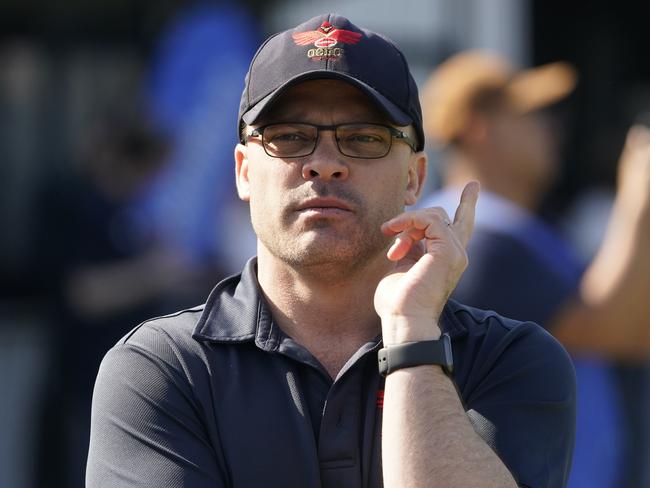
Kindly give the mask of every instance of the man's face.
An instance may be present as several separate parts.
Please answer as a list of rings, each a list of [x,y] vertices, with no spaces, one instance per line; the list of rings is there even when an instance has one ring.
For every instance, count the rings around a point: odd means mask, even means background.
[[[553,128],[550,119],[545,114],[538,112],[521,115],[504,110],[493,117],[493,132],[495,144],[499,144],[502,163],[513,175],[517,174],[519,179],[540,188],[545,188],[555,177],[559,158],[558,153],[558,142],[554,136]]]
[[[415,203],[425,177],[426,157],[422,152],[414,153],[406,143],[393,139],[390,153],[379,159],[351,158],[340,153],[332,131],[321,131],[317,145],[312,155],[296,158],[275,158],[266,154],[260,138],[251,138],[246,146],[238,145],[235,153],[237,165],[237,186],[241,198],[250,202],[252,225],[258,237],[258,245],[264,247],[270,254],[295,267],[331,265],[351,271],[384,253],[390,240],[379,231],[383,222],[403,211],[404,206]],[[268,111],[260,125],[282,122],[307,123],[319,125],[334,125],[346,123],[377,123],[390,125],[375,105],[361,92],[349,84],[336,80],[315,80],[304,82],[288,89]],[[412,136],[408,128],[404,128],[405,132]]]

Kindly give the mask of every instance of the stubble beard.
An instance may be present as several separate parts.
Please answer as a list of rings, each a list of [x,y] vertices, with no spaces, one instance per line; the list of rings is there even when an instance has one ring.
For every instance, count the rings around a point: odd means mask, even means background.
[[[402,209],[385,206],[370,208],[355,196],[355,216],[353,226],[346,222],[345,225],[326,219],[312,221],[304,225],[298,222],[296,213],[288,210],[281,215],[279,228],[268,223],[274,219],[253,218],[253,226],[260,242],[271,255],[300,273],[313,275],[323,280],[340,279],[354,275],[374,261],[384,258],[392,238],[381,233],[381,224],[400,213]]]

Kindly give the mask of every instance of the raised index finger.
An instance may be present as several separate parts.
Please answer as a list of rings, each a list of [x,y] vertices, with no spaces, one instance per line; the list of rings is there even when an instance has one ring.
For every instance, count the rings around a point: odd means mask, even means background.
[[[478,181],[470,181],[464,188],[460,198],[460,202],[455,212],[453,228],[462,245],[466,248],[472,233],[474,227],[475,209],[480,189],[480,185]]]

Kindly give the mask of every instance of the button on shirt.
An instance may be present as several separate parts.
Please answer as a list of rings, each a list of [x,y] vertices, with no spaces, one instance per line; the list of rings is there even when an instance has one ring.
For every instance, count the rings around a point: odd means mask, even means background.
[[[321,365],[308,351],[278,328],[258,288],[255,259],[250,261],[241,275],[224,280],[212,292],[206,305],[142,323],[108,352],[101,366],[95,387],[87,477],[87,487],[280,487],[373,488],[383,486],[381,468],[381,430],[384,383],[377,370],[377,350],[382,346],[379,339],[361,346],[333,381]],[[444,309],[440,327],[452,337],[455,364],[454,379],[474,428],[501,457],[522,487],[563,487],[566,481],[574,437],[575,375],[564,349],[536,324],[516,322],[450,301]]]

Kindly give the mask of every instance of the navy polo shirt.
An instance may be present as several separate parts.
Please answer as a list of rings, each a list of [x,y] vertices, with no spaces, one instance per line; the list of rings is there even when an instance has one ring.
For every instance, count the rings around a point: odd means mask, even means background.
[[[379,340],[362,345],[333,381],[318,361],[277,326],[258,288],[255,259],[250,261],[241,274],[218,283],[205,305],[142,323],[108,352],[100,367],[94,393],[87,477],[87,487],[274,487],[373,488],[382,486],[380,446],[384,383],[377,371],[377,350],[382,346]],[[444,309],[440,327],[451,335],[455,362],[454,380],[474,428],[499,455],[522,487],[564,487],[573,448],[575,413],[575,377],[569,358],[561,346],[545,331],[533,323],[521,323],[450,301]]]

